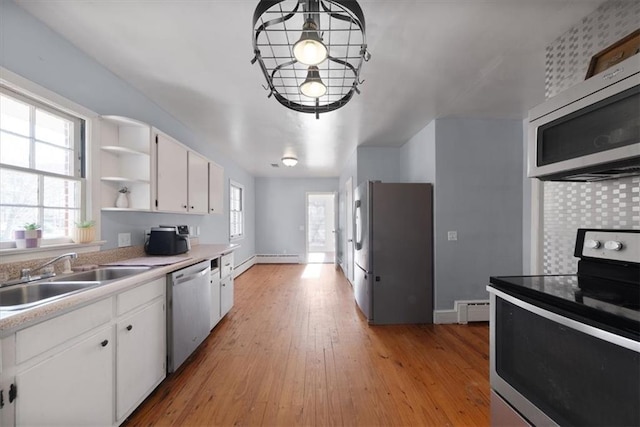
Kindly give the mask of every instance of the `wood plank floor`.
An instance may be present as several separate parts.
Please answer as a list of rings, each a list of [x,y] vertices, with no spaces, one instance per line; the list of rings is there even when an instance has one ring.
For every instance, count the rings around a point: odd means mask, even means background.
[[[368,326],[355,304],[351,287],[341,272],[327,264],[302,265],[256,265],[235,280],[236,298],[234,307],[192,357],[174,374],[168,377],[125,423],[126,427],[156,425],[206,426],[212,425],[291,426],[303,425],[318,426],[344,425],[349,426],[461,426],[489,424],[489,383],[488,379],[489,333],[487,324]]]

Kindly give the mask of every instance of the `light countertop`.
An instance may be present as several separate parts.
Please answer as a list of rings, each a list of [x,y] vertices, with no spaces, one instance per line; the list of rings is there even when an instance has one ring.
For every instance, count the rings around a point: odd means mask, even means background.
[[[234,244],[199,244],[193,246],[189,252],[171,257],[185,258],[184,260],[168,265],[154,267],[144,272],[89,289],[46,303],[22,310],[9,311],[0,309],[0,338],[10,335],[18,330],[46,320],[124,291],[172,272],[204,260],[213,259],[237,249],[240,245]]]

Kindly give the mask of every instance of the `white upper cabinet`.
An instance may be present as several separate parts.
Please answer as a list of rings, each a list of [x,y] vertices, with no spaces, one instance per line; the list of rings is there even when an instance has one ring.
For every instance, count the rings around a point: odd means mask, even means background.
[[[100,119],[99,174],[102,210],[137,211],[150,211],[199,214],[223,213],[223,178],[224,172],[223,168],[164,133],[144,123],[128,118],[116,116],[102,116]],[[127,203],[121,203],[124,197]],[[125,190],[126,196],[121,195]]]
[[[137,210],[148,211],[152,209],[152,202],[154,198],[152,182],[153,170],[151,129],[149,125],[127,118],[115,116],[103,116],[100,120],[100,160],[101,206],[102,210]],[[116,207],[116,200],[120,193],[126,187],[126,198],[128,203],[126,207]]]
[[[209,187],[208,168],[209,163],[207,159],[192,151],[189,151],[188,156],[188,209],[189,213],[208,214]]]
[[[224,192],[224,169],[219,165],[213,162],[209,162],[209,213],[214,214],[223,214]]]
[[[187,212],[188,208],[187,199],[188,195],[187,190],[188,168],[188,151],[184,146],[166,135],[158,132],[157,135],[157,210],[167,212]]]

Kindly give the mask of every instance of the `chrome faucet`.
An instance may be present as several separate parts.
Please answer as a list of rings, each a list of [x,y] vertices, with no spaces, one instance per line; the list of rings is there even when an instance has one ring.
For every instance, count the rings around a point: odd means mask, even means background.
[[[74,252],[59,255],[51,260],[33,269],[26,268],[21,270],[21,279],[24,283],[32,280],[36,280],[42,278],[55,276],[55,273],[44,274],[38,277],[32,277],[31,274],[48,266],[62,259],[67,258],[72,259],[76,259],[78,255]]]

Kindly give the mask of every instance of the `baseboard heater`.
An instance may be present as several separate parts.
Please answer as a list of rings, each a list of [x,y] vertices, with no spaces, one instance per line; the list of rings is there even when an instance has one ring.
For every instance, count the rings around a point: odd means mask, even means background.
[[[300,259],[299,255],[295,254],[260,254],[256,256],[256,263],[263,264],[296,264],[300,263]]]
[[[458,317],[458,323],[463,324],[470,322],[485,322],[490,320],[490,308],[489,301],[485,300],[480,301],[456,301],[456,309]]]

